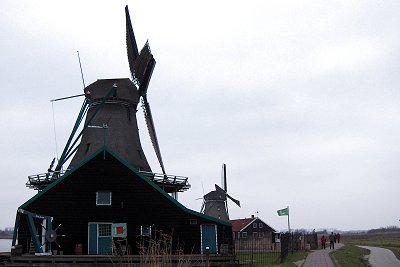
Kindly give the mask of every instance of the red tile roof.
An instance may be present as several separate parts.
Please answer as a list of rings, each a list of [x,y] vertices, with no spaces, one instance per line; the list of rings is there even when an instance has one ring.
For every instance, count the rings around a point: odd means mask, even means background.
[[[232,225],[232,231],[234,232],[238,232],[248,225],[254,220],[257,218],[244,218],[246,219],[242,219],[230,220],[230,221]]]

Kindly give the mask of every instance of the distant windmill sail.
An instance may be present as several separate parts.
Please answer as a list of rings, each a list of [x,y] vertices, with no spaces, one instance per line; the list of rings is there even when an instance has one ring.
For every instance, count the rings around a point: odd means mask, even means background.
[[[221,181],[222,179],[221,183],[222,187],[226,193],[227,191],[227,187],[226,172],[226,164],[222,164],[222,168]]]
[[[234,203],[240,207],[240,201],[230,196],[227,192],[226,164],[223,164],[222,167],[221,178],[222,188],[215,183],[215,190],[210,192],[203,197],[204,200],[202,205],[201,212],[210,216],[218,218],[222,220],[229,221],[229,216],[227,200],[228,198],[234,202]]]
[[[227,197],[233,201],[234,203],[240,207],[240,201],[235,199],[229,195],[226,191],[217,185],[215,183],[215,187],[217,192],[219,191],[223,192],[226,196]]]

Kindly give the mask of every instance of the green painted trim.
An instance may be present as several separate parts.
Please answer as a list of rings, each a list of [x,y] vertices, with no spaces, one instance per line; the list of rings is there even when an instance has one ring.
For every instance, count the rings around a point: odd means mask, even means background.
[[[19,208],[23,209],[30,204],[40,197],[56,185],[65,179],[70,175],[76,171],[82,166],[91,160],[95,157],[100,153],[106,151],[112,156],[119,161],[139,177],[144,181],[155,189],[182,210],[186,212],[195,216],[201,217],[205,219],[213,221],[217,223],[222,224],[226,226],[232,226],[231,223],[203,214],[187,208],[163,190],[157,185],[153,182],[148,179],[129,163],[124,159],[120,157],[111,150],[107,146],[103,146],[92,154],[84,159],[79,163],[71,170],[59,178],[37,194],[20,206]]]
[[[40,197],[52,188],[63,180],[65,179],[71,174],[78,170],[81,166],[85,164],[91,160],[104,150],[104,147],[102,147],[96,151],[91,155],[85,158],[74,167],[74,168],[67,172],[62,176],[49,185],[44,189],[31,198],[19,207],[18,209],[24,209],[30,204]]]
[[[184,211],[193,215],[204,218],[205,219],[211,220],[217,223],[226,225],[227,226],[231,226],[231,223],[226,222],[222,220],[206,215],[192,210],[187,208],[163,190],[157,185],[153,182],[148,179],[129,163],[124,159],[120,157],[112,151],[107,147],[105,147],[105,150],[111,155],[123,164],[147,183],[154,188],[171,201],[177,206]]]

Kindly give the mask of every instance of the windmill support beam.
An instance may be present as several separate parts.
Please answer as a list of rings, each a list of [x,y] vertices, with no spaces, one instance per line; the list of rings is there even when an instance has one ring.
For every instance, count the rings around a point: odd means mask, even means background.
[[[72,155],[77,149],[78,148],[74,147],[83,133],[90,124],[95,116],[103,106],[103,105],[108,98],[114,93],[117,87],[118,86],[114,85],[109,90],[106,96],[105,96],[100,104],[96,109],[94,113],[86,123],[81,131],[72,144],[71,143],[72,140],[79,126],[82,121],[84,116],[88,109],[89,103],[88,105],[88,101],[85,97],[85,100],[82,107],[72,132],[71,133],[70,137],[65,147],[61,157],[55,170],[58,171],[62,168],[62,166]]]
[[[22,209],[18,209],[17,213],[18,223],[16,220],[16,226],[14,230],[14,236],[18,230],[19,224],[19,218],[20,214],[26,215],[28,219],[28,225],[29,231],[31,235],[31,239],[35,249],[35,253],[42,253],[51,251],[51,244],[48,244],[46,248],[47,251],[44,251],[43,248],[44,244],[41,244],[39,237],[38,232],[35,225],[34,219],[39,219],[46,222],[46,228],[43,228],[43,232],[42,236],[45,236],[45,233],[46,229],[51,229],[53,217],[49,216],[42,215],[30,212]],[[13,239],[13,245],[15,245],[15,241]]]

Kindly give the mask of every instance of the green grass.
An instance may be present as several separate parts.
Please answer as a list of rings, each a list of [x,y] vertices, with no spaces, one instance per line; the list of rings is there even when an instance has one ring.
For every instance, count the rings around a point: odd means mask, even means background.
[[[288,267],[297,266],[293,263],[300,260],[305,260],[308,254],[307,252],[303,251],[298,251],[291,253],[290,251],[287,257],[282,264],[278,265],[281,266]]]
[[[368,234],[358,235],[344,236],[343,241],[345,244],[352,245],[361,245],[379,247],[390,249],[396,256],[396,257],[400,259],[400,233],[383,233],[379,234]]]
[[[301,251],[297,252],[290,252],[284,262],[280,264],[280,252],[253,252],[253,257],[249,251],[249,253],[245,252],[236,252],[236,259],[247,262],[252,262],[254,267],[271,266],[277,266],[288,267],[297,266],[293,262],[300,260],[305,259],[308,253]]]
[[[354,245],[345,245],[345,246],[338,250],[333,253],[333,257],[338,261],[341,267],[362,267],[366,266],[363,260],[364,256],[369,254],[369,250],[358,247]]]
[[[279,263],[279,259],[280,253],[274,252],[252,252],[254,253],[248,252],[237,252],[236,255],[236,259],[246,262],[252,262],[254,267],[263,266],[274,266],[278,264]]]
[[[359,245],[378,247],[386,248],[392,250],[397,257],[400,258],[400,233],[376,233],[372,234],[360,234],[346,235],[342,236],[342,241],[345,246],[333,254],[334,258],[338,260],[339,264],[343,267],[350,266],[365,266],[363,259],[364,255],[368,255],[370,254],[369,250],[357,247]]]

